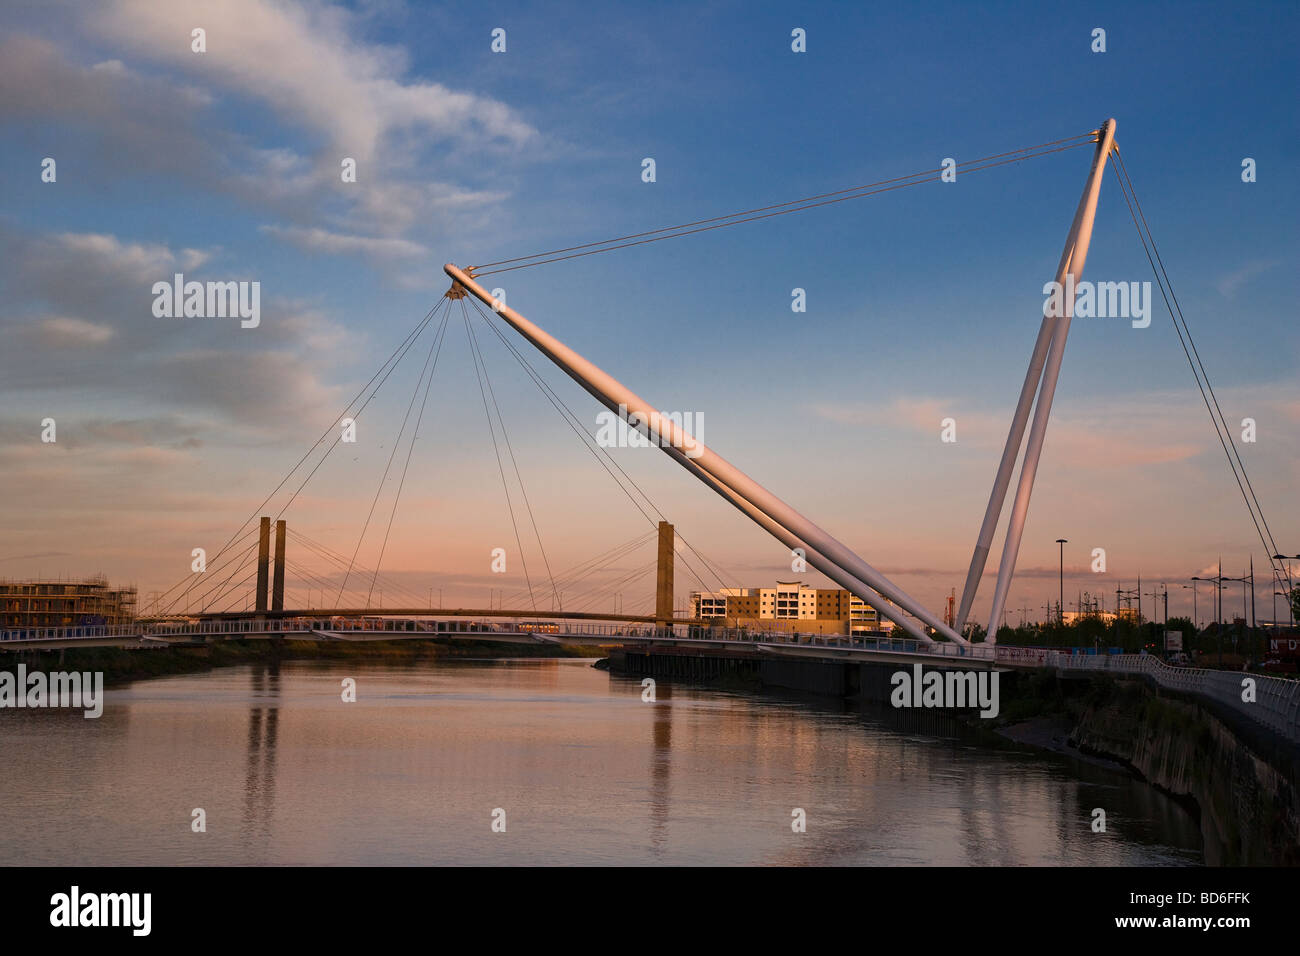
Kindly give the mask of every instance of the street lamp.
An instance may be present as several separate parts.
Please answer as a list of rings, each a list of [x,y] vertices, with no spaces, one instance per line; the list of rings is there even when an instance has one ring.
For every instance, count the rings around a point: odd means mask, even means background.
[[[1221,579],[1226,582],[1241,582],[1243,585],[1243,615],[1242,619],[1243,623],[1242,629],[1243,635],[1247,632],[1247,628],[1254,628],[1254,623],[1253,616],[1250,612],[1247,605],[1247,593],[1246,586],[1248,582],[1251,587],[1251,593],[1253,599],[1254,585],[1253,568],[1250,574],[1244,574],[1240,577],[1236,578],[1228,577]]]
[[[1280,562],[1286,574],[1287,582],[1287,594],[1286,594],[1291,626],[1295,627],[1295,611],[1292,596],[1294,592],[1294,586],[1288,562],[1292,560],[1300,560],[1300,554],[1292,556],[1287,556],[1280,553],[1273,555],[1273,559]]]
[[[1195,584],[1188,585],[1181,585],[1183,589],[1193,589],[1193,601],[1194,605],[1193,612],[1193,623],[1195,629],[1199,629],[1199,625],[1197,607],[1197,590]],[[1194,582],[1200,580],[1194,576],[1191,580]]]
[[[1218,658],[1217,662],[1221,667],[1222,643],[1221,600],[1222,577],[1220,564],[1218,574],[1213,578],[1194,577],[1190,580],[1199,581],[1214,582],[1216,586],[1215,599],[1215,617],[1217,650]]]
[[[1069,541],[1062,538],[1056,540],[1060,548],[1059,579],[1058,614],[1060,624],[1063,626],[1064,622],[1063,587],[1063,545]]]

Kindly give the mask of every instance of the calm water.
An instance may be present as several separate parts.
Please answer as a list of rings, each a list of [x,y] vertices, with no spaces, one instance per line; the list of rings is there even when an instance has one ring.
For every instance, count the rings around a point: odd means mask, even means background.
[[[1200,862],[1198,829],[1183,810],[1150,788],[1117,773],[1017,747],[976,746],[956,734],[902,732],[891,714],[862,714],[817,701],[659,684],[657,703],[642,703],[640,683],[611,676],[577,659],[365,665],[352,662],[293,662],[142,682],[109,691],[103,717],[88,721],[78,712],[0,710],[0,864],[703,864],[1111,864]],[[1094,806],[1107,809],[1108,833],[1092,834],[1088,823]],[[340,701],[344,677],[357,679],[357,703]],[[207,833],[191,833],[191,810],[206,810]],[[807,833],[791,832],[791,811],[806,810]],[[506,833],[491,832],[493,809],[506,810]]]

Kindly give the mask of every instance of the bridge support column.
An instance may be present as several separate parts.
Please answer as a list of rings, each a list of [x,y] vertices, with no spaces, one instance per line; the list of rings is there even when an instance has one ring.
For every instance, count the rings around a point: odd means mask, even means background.
[[[275,550],[275,565],[273,579],[271,607],[271,611],[282,611],[284,607],[286,532],[286,522],[283,518],[276,521]]]
[[[1016,494],[1012,504],[987,631],[986,642],[996,643],[999,622],[1016,564],[1030,500],[1056,388],[1074,308],[1073,291],[1062,299],[1061,315],[1057,317],[1046,356],[1020,472]],[[1081,202],[1081,213],[1069,239],[1056,280],[1061,287],[1072,290],[1082,275],[1089,248],[1104,169],[1114,144],[1115,120],[1109,118],[1100,129],[1097,148]]]
[[[671,625],[674,618],[674,545],[675,535],[674,526],[665,520],[658,523],[658,549],[656,591],[656,622],[662,625]]]
[[[270,543],[270,518],[264,516],[260,518],[258,559],[257,568],[257,582],[255,600],[255,610],[259,612],[266,612],[268,608],[269,549]]]

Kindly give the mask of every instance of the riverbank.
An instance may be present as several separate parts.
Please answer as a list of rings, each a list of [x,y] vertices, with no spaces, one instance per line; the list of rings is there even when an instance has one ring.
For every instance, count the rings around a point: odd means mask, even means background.
[[[112,647],[66,648],[55,650],[26,650],[0,656],[0,671],[13,672],[18,662],[26,663],[28,670],[103,672],[106,685],[118,685],[137,680],[209,671],[216,668],[245,664],[265,664],[287,660],[334,660],[409,661],[475,658],[547,657],[581,658],[594,656],[594,649],[546,644],[528,644],[415,638],[390,641],[320,642],[285,640],[227,640],[204,645],[176,645],[146,649],[129,649]]]
[[[1101,674],[1064,678],[1049,670],[1000,672],[998,716],[987,720],[970,710],[890,708],[892,665],[646,653],[626,650],[612,653],[610,667],[614,673],[717,686],[722,679],[748,678],[756,689],[784,690],[849,700],[884,709],[919,733],[948,721],[958,723],[991,743],[1010,741],[1134,776],[1184,806],[1200,827],[1205,862],[1210,865],[1300,865],[1300,754],[1294,744],[1239,716],[1218,712],[1207,702],[1180,696],[1139,679],[1117,679]]]
[[[995,729],[998,736],[1015,743],[1065,756],[1092,765],[1130,773],[1140,777],[1132,767],[1122,761],[1083,751],[1071,740],[1076,722],[1059,715],[1035,717]]]
[[[1112,682],[1090,697],[1070,735],[1079,750],[1120,760],[1148,782],[1175,797],[1192,802],[1197,808],[1208,865],[1300,865],[1300,764],[1294,748],[1258,733],[1258,728],[1232,724],[1205,702],[1164,693],[1139,681]]]
[[[1207,866],[1300,865],[1300,765],[1293,748],[1262,733],[1258,727],[1231,722],[1205,702],[1172,694],[1141,680],[1118,680],[1101,675],[1082,680],[1064,680],[1045,671],[1009,674],[1002,684],[1003,715],[992,727],[1003,738],[1082,761],[1127,772],[1183,805],[1199,824]]]

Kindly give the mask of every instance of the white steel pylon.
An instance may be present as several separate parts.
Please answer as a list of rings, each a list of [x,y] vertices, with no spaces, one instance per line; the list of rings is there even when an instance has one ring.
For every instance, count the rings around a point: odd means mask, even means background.
[[[969,612],[982,575],[1023,436],[1034,391],[1038,390],[1033,419],[1005,540],[985,642],[996,643],[997,628],[1014,570],[1074,307],[1072,292],[1082,275],[1090,243],[1105,164],[1114,145],[1115,119],[1108,119],[1098,131],[1097,147],[1085,187],[1066,241],[1056,276],[1057,289],[1068,290],[1060,299],[1062,307],[1058,316],[1046,310],[1010,429],[966,581],[956,625],[961,630]]]
[[[450,263],[443,269],[456,282],[487,305],[600,402],[633,425],[655,423],[655,443],[692,473],[788,546],[804,548],[808,562],[894,622],[928,644],[933,640],[901,611],[908,612],[956,644],[968,644],[963,637],[839,541],[714,452],[620,382],[483,289],[469,273]]]

